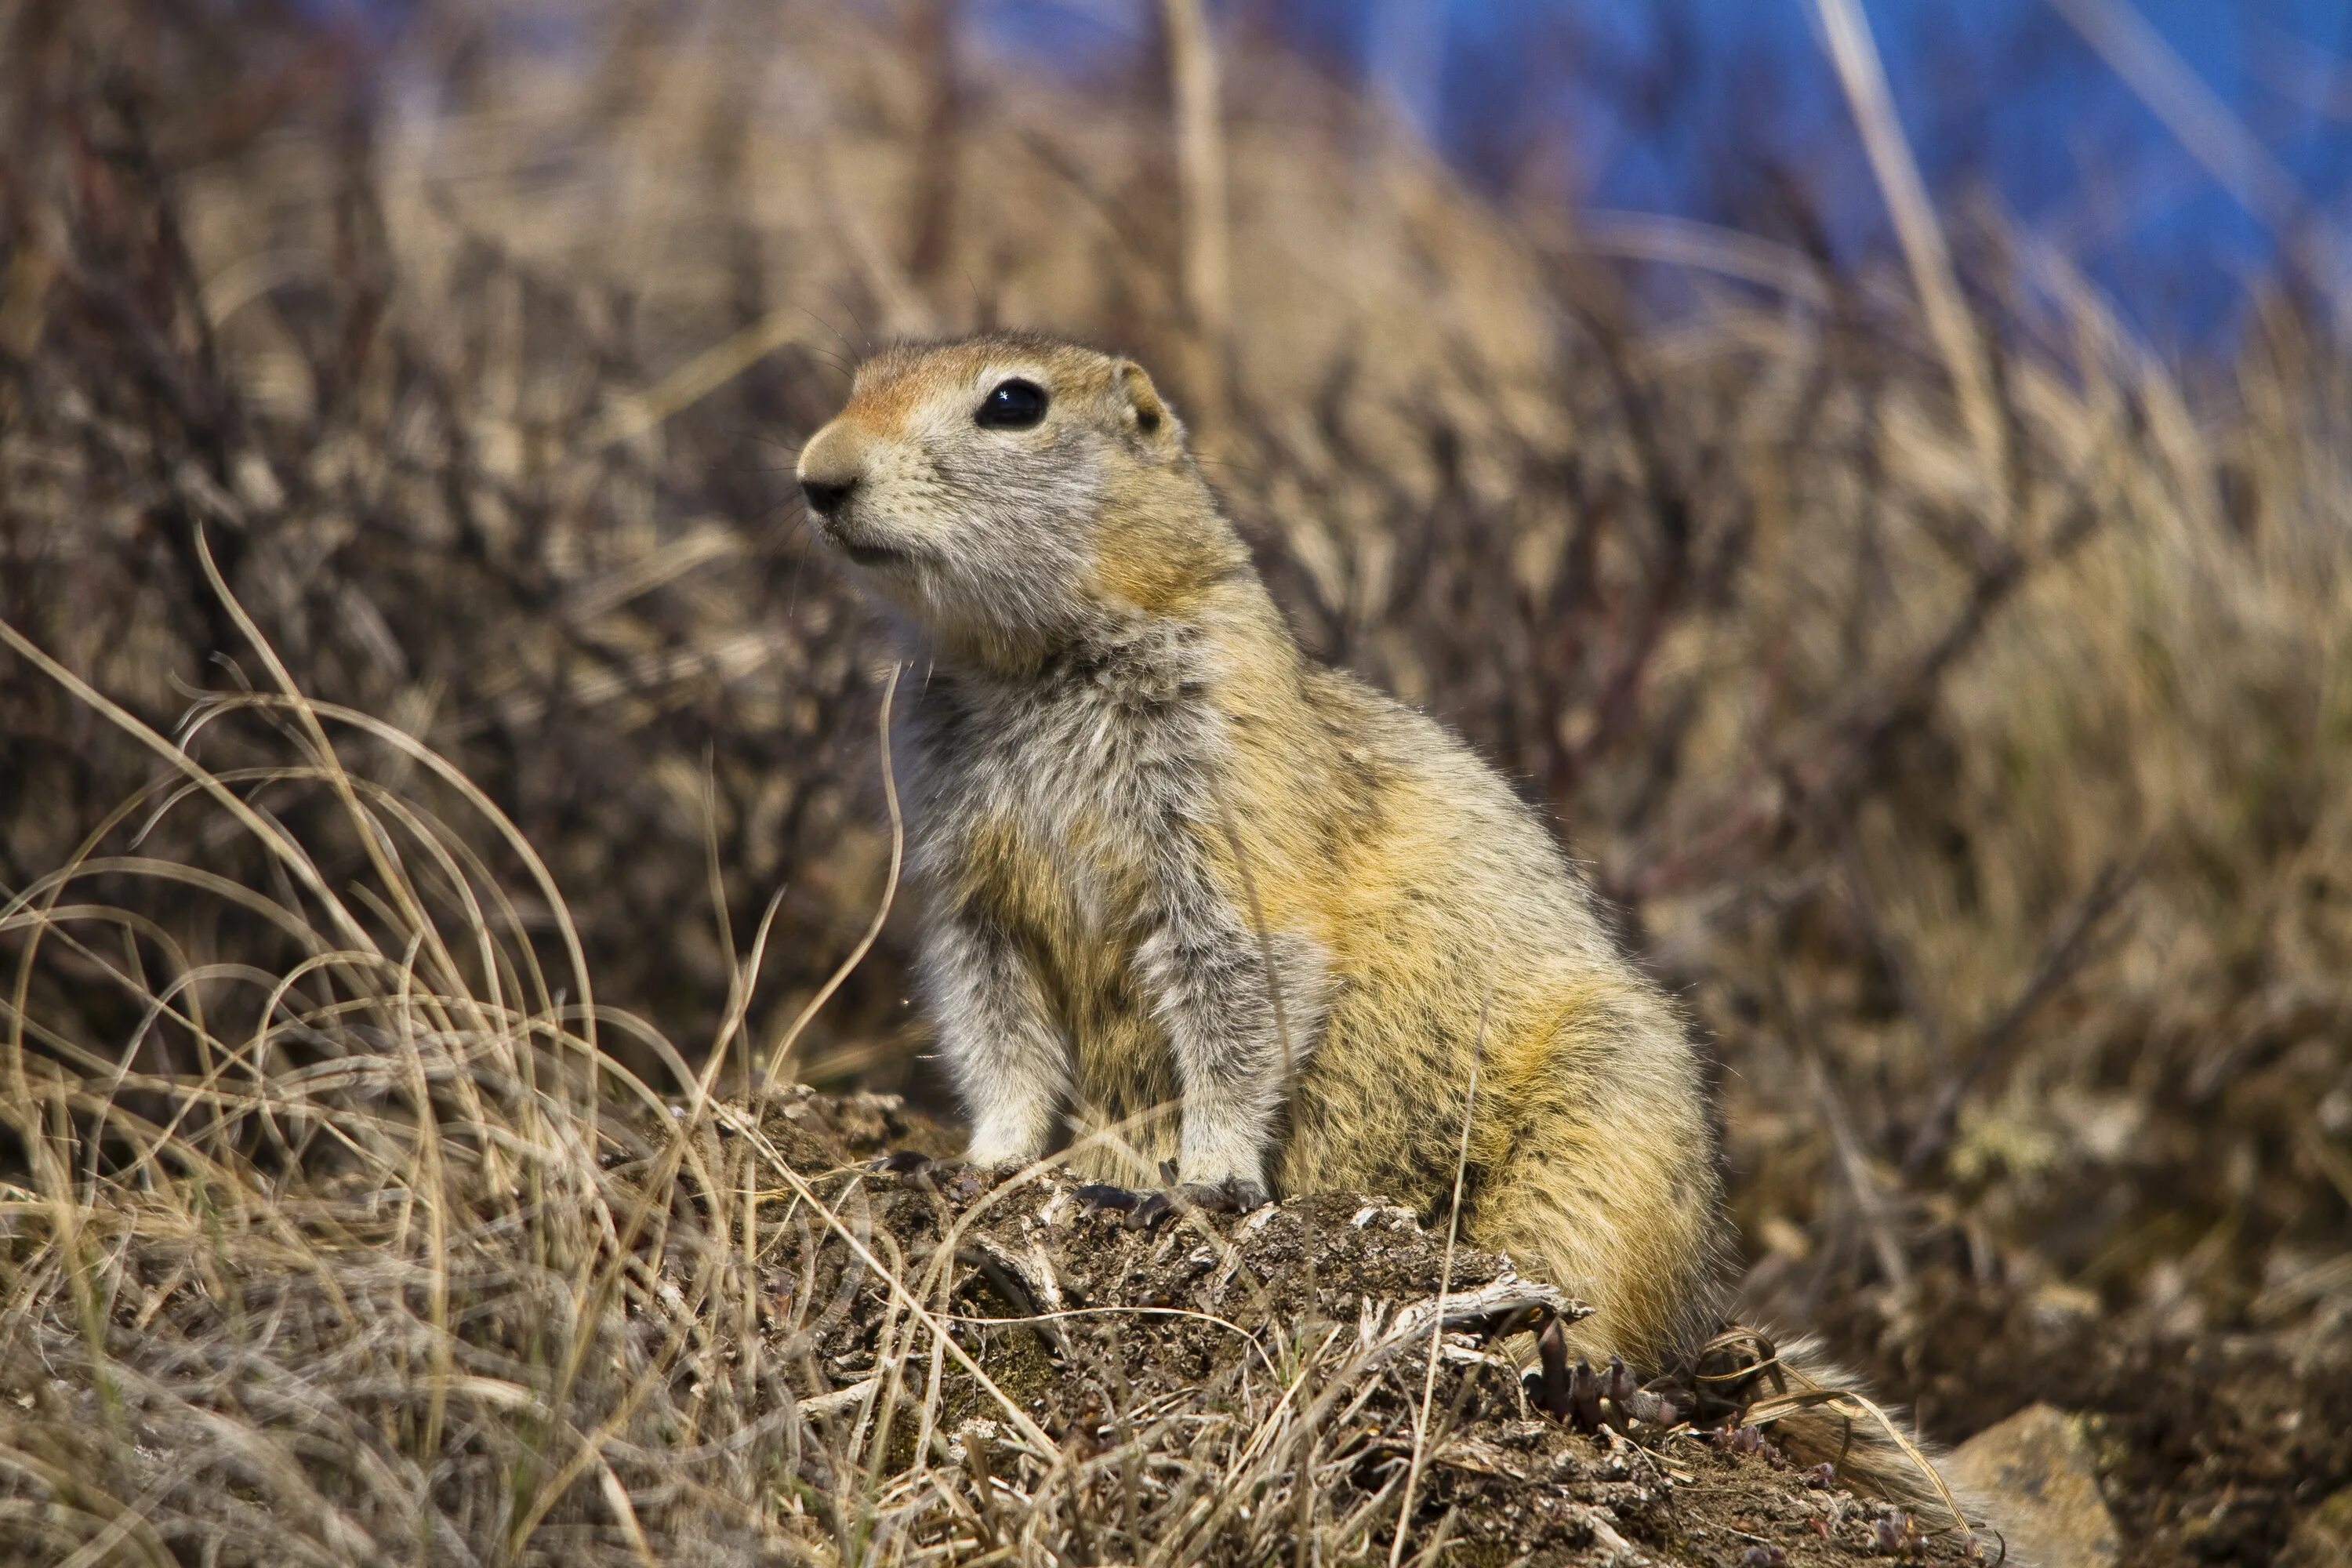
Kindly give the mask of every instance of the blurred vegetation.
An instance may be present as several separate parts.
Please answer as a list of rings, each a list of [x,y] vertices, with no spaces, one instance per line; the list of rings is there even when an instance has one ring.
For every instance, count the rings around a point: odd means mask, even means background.
[[[27,0],[0,26],[0,619],[165,735],[206,695],[275,685],[204,559],[311,697],[372,715],[455,761],[542,854],[572,910],[598,1002],[705,1042],[740,1000],[750,1040],[772,1042],[864,930],[886,875],[871,708],[882,631],[803,528],[789,467],[870,342],[1004,322],[1115,344],[1155,367],[1306,640],[1456,726],[1551,812],[1714,1044],[1754,1303],[1800,1322],[1835,1318],[1883,1373],[1952,1279],[2168,1328],[2346,1324],[2352,1195],[2352,353],[2294,273],[2257,283],[2247,331],[2200,362],[2167,362],[2137,340],[2062,253],[1980,201],[1933,213],[1936,245],[1854,268],[1834,262],[1803,179],[1760,174],[1748,232],[1573,211],[1465,187],[1381,107],[1234,17],[1213,42],[1173,3],[1122,62],[1053,76],[982,47],[950,1],[420,5],[388,44],[264,1]],[[195,1035],[110,982],[127,969],[179,972],[222,1019],[262,1004],[234,971],[283,972],[303,946],[261,914],[150,871],[187,863],[257,889],[285,881],[262,847],[152,789],[172,771],[19,655],[0,653],[0,898],[27,893],[98,834],[72,895],[145,922],[79,952],[49,947],[6,1004],[41,1050],[160,1078],[199,1070]],[[904,916],[800,1043],[804,1076],[935,1096],[904,994]],[[277,774],[291,718],[215,703],[187,748],[320,855],[330,884],[366,863],[334,797]],[[383,738],[345,747],[352,771],[454,814],[457,792]],[[782,889],[758,986],[738,998],[739,960]],[[513,921],[552,953],[554,907],[517,892]],[[491,881],[529,886],[510,847],[484,843]]]

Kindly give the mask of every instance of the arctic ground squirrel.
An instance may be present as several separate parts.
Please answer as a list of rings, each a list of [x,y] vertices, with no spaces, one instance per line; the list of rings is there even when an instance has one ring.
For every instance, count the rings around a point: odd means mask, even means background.
[[[1437,722],[1304,654],[1192,459],[1180,421],[1135,362],[1033,335],[997,334],[887,349],[858,369],[847,406],[803,447],[797,471],[816,528],[896,612],[915,662],[907,729],[909,863],[925,900],[919,973],[938,1051],[970,1115],[973,1163],[1034,1162],[1075,1131],[1093,1174],[1131,1184],[1171,1164],[1179,1190],[1253,1206],[1273,1193],[1354,1188],[1444,1215],[1462,1166],[1462,1234],[1595,1310],[1565,1331],[1569,1353],[1653,1372],[1686,1361],[1721,1322],[1730,1246],[1703,1067],[1679,1008],[1615,942],[1593,896],[1542,819],[1496,771]],[[1875,1435],[1832,1414],[1801,1411],[1781,1428],[1791,1447],[1864,1455]],[[1898,1455],[1876,1489],[1910,1496]]]

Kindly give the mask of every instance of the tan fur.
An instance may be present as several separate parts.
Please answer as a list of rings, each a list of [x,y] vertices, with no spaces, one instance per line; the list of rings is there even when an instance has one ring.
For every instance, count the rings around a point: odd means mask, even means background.
[[[923,968],[941,1056],[972,1111],[975,1159],[1034,1159],[1062,1133],[1117,1126],[1141,1159],[1086,1155],[1099,1173],[1132,1184],[1175,1159],[1182,1181],[1384,1193],[1436,1217],[1447,1208],[1467,1116],[1465,1233],[1596,1308],[1572,1332],[1575,1352],[1654,1370],[1689,1352],[1718,1321],[1727,1228],[1700,1066],[1679,1010],[1611,938],[1587,889],[1538,815],[1463,743],[1428,719],[1303,656],[1190,458],[1178,424],[1134,363],[1037,338],[992,336],[887,352],[860,370],[847,410],[810,441],[800,466],[824,534],[859,553],[873,586],[901,612],[918,678],[909,824],[929,907]],[[978,411],[1010,379],[1045,388],[1052,403],[1034,429],[988,428]]]

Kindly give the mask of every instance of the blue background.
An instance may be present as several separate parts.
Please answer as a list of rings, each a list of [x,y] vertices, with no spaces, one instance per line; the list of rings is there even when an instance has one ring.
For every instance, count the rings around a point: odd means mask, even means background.
[[[1805,193],[1832,248],[1847,257],[1888,242],[1885,214],[1808,0],[1231,0],[1216,8],[1227,25],[1271,27],[1339,74],[1381,80],[1454,163],[1489,186],[1557,193],[1594,207],[1671,213],[1753,229],[1769,228],[1792,189]],[[1871,0],[1864,8],[1917,162],[1944,206],[1972,192],[1990,194],[2021,225],[2060,244],[2159,347],[2212,338],[2240,319],[2249,280],[2276,272],[2278,226],[2246,210],[2047,0]],[[2136,9],[2285,172],[2297,193],[2296,243],[2318,277],[2336,277],[2352,185],[2352,0],[2110,0]],[[992,0],[975,16],[995,44],[1081,71],[1129,57],[1150,19],[1145,6]]]

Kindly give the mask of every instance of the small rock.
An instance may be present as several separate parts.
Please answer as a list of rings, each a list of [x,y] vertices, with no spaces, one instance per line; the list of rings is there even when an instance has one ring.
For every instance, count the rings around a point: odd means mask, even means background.
[[[2093,1449],[2083,1417],[2037,1403],[1972,1438],[1951,1455],[1945,1467],[1952,1479],[1990,1504],[1997,1525],[2009,1535],[2010,1557],[2049,1568],[2112,1568],[2120,1554],[2119,1534],[2100,1490]]]

